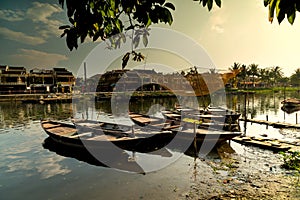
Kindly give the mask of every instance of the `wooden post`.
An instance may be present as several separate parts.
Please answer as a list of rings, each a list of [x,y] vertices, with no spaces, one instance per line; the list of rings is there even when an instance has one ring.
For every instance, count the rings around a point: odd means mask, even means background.
[[[296,112],[296,124],[298,124],[298,116]]]
[[[247,127],[247,91],[244,95],[244,119],[245,117],[244,126],[244,134],[246,137]]]
[[[194,142],[195,154],[197,154],[197,133],[196,122],[194,122],[194,124],[192,125],[194,125],[193,129],[194,135]]]
[[[132,126],[132,132],[133,138],[135,138],[135,134],[133,124]]]

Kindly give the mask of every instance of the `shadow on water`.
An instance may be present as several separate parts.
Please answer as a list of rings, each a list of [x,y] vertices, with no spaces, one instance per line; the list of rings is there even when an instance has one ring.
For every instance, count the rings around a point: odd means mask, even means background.
[[[166,148],[161,148],[157,150],[151,152],[145,153],[140,153],[132,151],[126,151],[120,148],[111,148],[106,151],[108,152],[101,152],[109,157],[101,157],[107,160],[106,162],[102,162],[97,158],[92,155],[92,153],[83,147],[67,146],[51,139],[51,137],[49,137],[44,140],[43,145],[44,149],[46,149],[59,155],[65,157],[73,158],[95,166],[106,167],[110,168],[110,167],[118,169],[122,171],[133,172],[142,174],[146,174],[144,170],[135,159],[135,154],[138,153],[138,158],[146,155],[158,156],[164,158],[171,158],[174,154]],[[104,151],[106,149],[101,149]]]
[[[146,174],[141,166],[134,160],[135,152],[131,152],[132,156],[121,149],[119,149],[115,152],[111,154],[115,163],[115,166],[109,166],[103,163],[96,158],[85,148],[74,147],[68,146],[67,149],[65,145],[55,141],[49,137],[44,140],[43,145],[44,149],[54,152],[58,155],[69,158],[73,158],[91,165],[102,167],[111,168],[116,168],[122,171],[132,172],[142,174]],[[219,144],[212,149],[205,157],[212,160],[217,159],[221,159],[223,156],[223,154],[230,153],[230,154],[235,152],[227,142]],[[138,156],[141,157],[147,155],[145,154],[158,156],[168,158],[172,157],[175,152],[179,153],[174,149],[171,150],[166,148],[161,148],[159,150],[147,153],[139,153]],[[201,146],[200,142],[197,146],[191,145],[184,153],[184,155],[195,159],[201,157]]]

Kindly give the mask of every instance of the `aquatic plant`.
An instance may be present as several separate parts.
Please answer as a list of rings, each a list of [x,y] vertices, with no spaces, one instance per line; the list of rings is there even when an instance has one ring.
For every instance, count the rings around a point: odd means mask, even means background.
[[[298,170],[296,171],[300,172],[300,153],[299,151],[296,151],[292,152],[280,152],[281,155],[283,155],[283,159],[284,163],[282,165],[283,168],[291,170]]]

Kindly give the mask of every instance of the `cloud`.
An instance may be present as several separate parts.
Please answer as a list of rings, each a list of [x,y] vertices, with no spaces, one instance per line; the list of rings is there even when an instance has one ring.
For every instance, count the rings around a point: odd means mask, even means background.
[[[58,28],[62,23],[61,21],[57,20],[55,20],[53,16],[54,14],[63,12],[63,9],[58,6],[58,5],[46,3],[32,2],[32,7],[27,10],[26,13],[26,17],[34,22],[34,23],[39,24],[36,28],[42,36],[43,36],[47,38],[51,35],[59,35],[59,31]]]
[[[221,12],[218,12],[211,16],[210,20],[210,24],[211,30],[212,30],[218,33],[222,33],[224,32],[224,28],[223,26],[226,21],[224,17]]]
[[[64,23],[60,21],[55,18],[55,14],[63,12],[63,10],[58,5],[52,4],[47,3],[33,2],[31,7],[24,11],[18,10],[0,10],[0,19],[6,20],[10,22],[23,21],[28,20],[33,22],[34,31],[38,36],[36,37],[30,36],[25,33],[21,31],[24,27],[18,27],[19,32],[15,31],[9,29],[4,27],[0,28],[0,34],[4,36],[7,39],[13,40],[27,44],[35,45],[45,43],[45,38],[46,39],[52,36],[59,36],[62,32],[57,28]],[[32,24],[28,24],[29,26]]]
[[[18,54],[16,54],[9,57],[13,60],[18,60],[16,61],[20,63],[14,63],[17,64],[21,64],[27,66],[36,67],[40,68],[39,67],[45,68],[43,67],[51,67],[56,66],[59,61],[67,60],[68,58],[64,55],[57,54],[53,53],[48,53],[46,52],[29,49],[20,49]]]
[[[46,42],[45,40],[39,37],[30,36],[25,34],[25,33],[14,31],[4,27],[0,27],[0,35],[1,35],[5,38],[11,40],[19,42],[26,44],[33,45],[37,45],[42,44]]]
[[[7,21],[13,22],[18,21],[22,21],[24,18],[24,12],[23,12],[19,10],[15,11],[11,10],[0,10],[0,19],[3,19]]]
[[[218,33],[223,33],[224,32],[224,28],[220,25],[212,25],[211,30],[212,30]]]

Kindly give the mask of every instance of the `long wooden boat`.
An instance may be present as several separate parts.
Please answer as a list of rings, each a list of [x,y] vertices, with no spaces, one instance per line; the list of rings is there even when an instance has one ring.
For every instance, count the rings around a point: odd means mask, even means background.
[[[195,122],[197,124],[198,128],[207,129],[207,128],[214,129],[229,131],[239,131],[239,125],[237,121],[234,121],[227,119],[227,121],[225,116],[209,114],[204,114],[186,113],[181,113],[170,111],[164,111],[162,113],[165,118],[169,120],[185,122],[186,126],[192,127]]]
[[[76,125],[61,122],[49,121],[42,121],[41,124],[42,127],[49,136],[55,141],[69,146],[85,148],[102,149],[108,149],[115,148],[114,144],[115,145],[122,149],[131,151],[144,152],[150,152],[162,148],[172,140],[176,134],[171,131],[162,131],[154,130],[150,131],[134,128],[130,126],[101,122],[90,121],[86,121],[76,122]]]
[[[176,138],[180,140],[188,140],[192,142],[194,140],[201,143],[205,141],[206,142],[217,144],[224,141],[232,139],[234,137],[241,135],[240,131],[222,131],[223,126],[216,127],[216,126],[207,127],[199,126],[202,124],[197,124],[189,122],[180,121],[175,119],[173,120],[155,117],[151,117],[143,114],[133,113],[128,113],[132,121],[142,127],[147,127],[151,129],[155,129],[172,130],[177,132]]]
[[[171,112],[176,113],[182,115],[187,115],[185,116],[193,117],[199,119],[212,119],[218,121],[229,123],[231,123],[237,121],[241,115],[241,113],[238,113],[232,110],[230,110],[220,107],[208,107],[207,109],[203,109],[185,108],[178,108]]]

